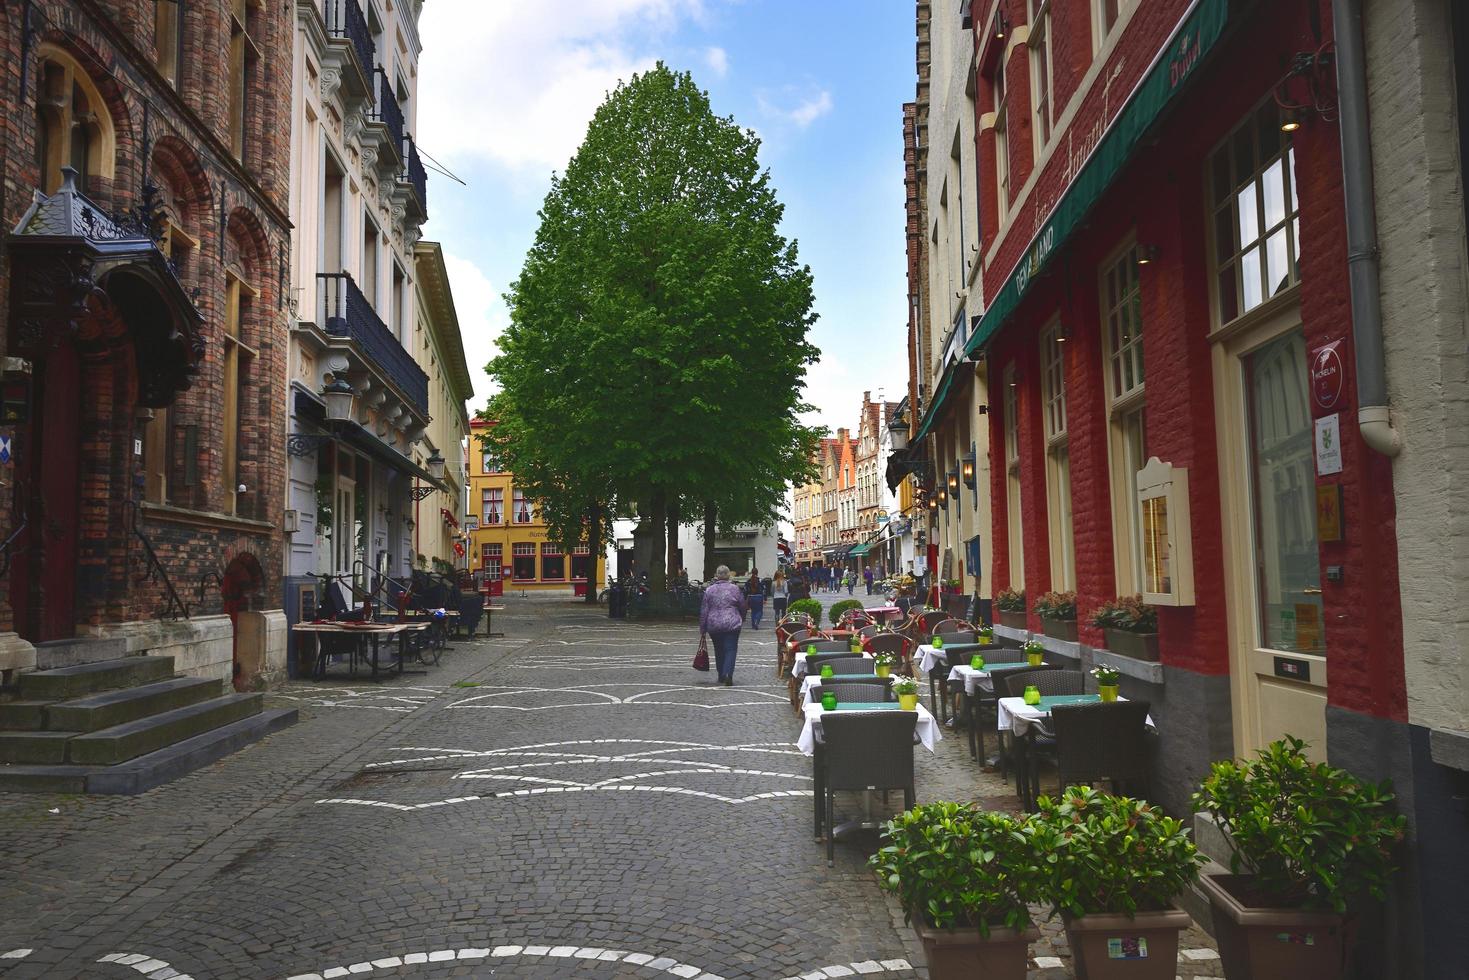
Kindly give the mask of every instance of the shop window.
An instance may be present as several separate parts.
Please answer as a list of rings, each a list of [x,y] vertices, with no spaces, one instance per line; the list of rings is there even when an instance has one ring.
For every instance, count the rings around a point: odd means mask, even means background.
[[[228,63],[228,92],[227,119],[231,149],[237,159],[244,160],[247,118],[249,114],[249,96],[259,64],[260,52],[255,39],[258,26],[259,0],[231,0],[230,17],[230,43]]]
[[[176,88],[179,84],[179,67],[182,62],[184,0],[154,0],[154,17],[155,25],[154,46],[155,66],[168,83]]]
[[[1024,590],[1024,550],[1022,529],[1017,376],[1012,365],[1006,368],[1003,377],[1003,402],[1005,437],[1007,533],[1009,549],[1009,588]]]
[[[1070,483],[1064,368],[1065,339],[1059,319],[1043,332],[1041,340],[1042,391],[1044,411],[1046,481],[1049,522],[1052,589],[1069,590],[1075,589],[1075,562],[1072,502]]]
[[[498,580],[502,574],[503,545],[499,543],[483,543],[481,549],[481,561],[486,581]]]
[[[1270,97],[1213,151],[1208,172],[1212,219],[1212,241],[1217,324],[1221,327],[1298,284],[1299,206],[1294,175],[1295,158],[1290,135],[1281,132],[1280,109]]]
[[[592,565],[592,557],[587,546],[583,545],[576,547],[573,551],[571,559],[571,576],[574,581],[587,581],[590,576]]]
[[[89,77],[75,61],[58,49],[43,44],[39,50],[36,113],[36,151],[41,191],[53,194],[61,185],[61,167],[69,165],[78,171],[78,186],[87,192],[94,177],[111,177],[113,165],[113,129],[105,104]]]
[[[512,575],[515,580],[526,581],[531,581],[535,579],[536,564],[535,545],[531,543],[512,544]]]
[[[560,546],[551,544],[541,544],[541,577],[543,581],[565,581],[565,559]]]
[[[1137,474],[1147,460],[1142,318],[1136,244],[1128,244],[1103,266],[1100,278],[1100,303],[1102,308],[1104,369],[1108,412],[1110,473],[1115,571],[1119,592],[1141,592],[1142,536],[1137,504]]]
[[[1050,20],[1050,0],[1029,0],[1030,14],[1030,28],[1029,41],[1033,114],[1037,156],[1048,144],[1051,136],[1053,115],[1051,25]]]
[[[503,517],[504,492],[503,488],[490,488],[482,490],[482,524],[487,525],[498,525],[502,523]]]
[[[515,524],[530,524],[535,522],[535,511],[534,506],[525,496],[522,490],[516,489],[513,493],[513,520]]]

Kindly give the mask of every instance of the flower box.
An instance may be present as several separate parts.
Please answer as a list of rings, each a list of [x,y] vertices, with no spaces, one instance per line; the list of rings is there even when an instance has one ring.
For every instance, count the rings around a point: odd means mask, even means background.
[[[1027,628],[1027,614],[1023,611],[998,610],[998,616],[1001,624],[1012,629],[1023,630]]]
[[[1072,642],[1076,642],[1078,638],[1076,619],[1053,619],[1049,617],[1042,617],[1043,631],[1046,635],[1053,638]]]
[[[988,938],[983,938],[976,928],[952,929],[937,929],[921,924],[915,915],[914,928],[922,945],[930,976],[935,980],[970,980],[977,977],[1020,980],[1026,976],[1028,965],[1028,943],[1041,937],[1034,927],[1020,932],[1004,927],[991,927]]]
[[[1159,662],[1158,633],[1139,633],[1113,628],[1104,628],[1107,650],[1115,654],[1149,662]]]
[[[1174,907],[1161,911],[1140,911],[1134,916],[1119,914],[1089,914],[1079,917],[1064,916],[1066,934],[1073,954],[1076,976],[1085,980],[1110,980],[1115,977],[1130,980],[1171,980],[1177,975],[1179,932],[1193,924],[1188,914]],[[1261,978],[1269,976],[1295,976],[1291,974],[1258,974]]]
[[[1223,971],[1228,978],[1287,977],[1315,980],[1335,980],[1343,975],[1345,917],[1329,910],[1308,910],[1295,907],[1284,907],[1251,887],[1253,875],[1204,874],[1199,881],[1214,910],[1213,918]]]

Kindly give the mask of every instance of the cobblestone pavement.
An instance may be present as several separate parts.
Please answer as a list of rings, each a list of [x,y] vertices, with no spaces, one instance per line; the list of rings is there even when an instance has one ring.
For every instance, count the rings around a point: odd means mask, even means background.
[[[383,682],[294,683],[269,701],[299,706],[302,722],[218,763],[139,797],[0,796],[0,978],[129,977],[172,978],[419,977],[925,977],[920,950],[864,866],[876,836],[840,842],[831,870],[810,831],[810,763],[792,745],[800,727],[775,679],[772,622],[742,636],[734,688],[721,687],[689,669],[697,632],[690,625],[622,623],[562,598],[509,599],[497,623],[508,638],[456,643],[428,674]],[[962,731],[917,754],[919,799],[978,799],[993,807],[1015,808],[1012,790],[970,761]],[[1032,947],[1036,979],[1071,975],[1060,929],[1043,923],[1044,939]],[[1180,976],[1209,976],[1216,963],[1206,936],[1191,930],[1182,945],[1201,960],[1181,960]],[[862,801],[853,795],[840,808],[856,814]]]

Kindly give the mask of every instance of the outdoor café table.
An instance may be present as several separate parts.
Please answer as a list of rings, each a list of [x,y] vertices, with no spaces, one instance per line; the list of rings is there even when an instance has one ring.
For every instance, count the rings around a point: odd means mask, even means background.
[[[978,652],[982,655],[988,651],[1002,648],[997,644],[983,644],[973,642],[947,643],[941,648],[934,647],[930,644],[920,644],[916,649],[915,662],[926,675],[936,668],[947,664],[946,652],[950,650],[973,653]]]
[[[978,670],[968,665],[960,665],[952,668],[948,676],[951,687],[962,686],[963,695],[964,715],[968,725],[971,754],[972,758],[980,758],[983,748],[983,734],[978,724],[975,703],[982,693],[993,693],[993,681],[988,671],[983,669]]]
[[[361,656],[371,665],[371,677],[375,681],[393,665],[384,666],[379,659],[380,642],[383,637],[396,637],[398,641],[398,654],[395,665],[399,674],[403,673],[403,666],[406,640],[409,634],[430,628],[427,623],[405,624],[335,622],[299,623],[292,627],[293,632],[312,635],[314,642],[311,677],[314,681],[325,678],[328,654],[324,652],[321,641],[323,635],[352,636],[355,645],[349,657],[350,675],[355,677],[357,659]],[[371,658],[361,655],[364,640],[370,640]]]
[[[877,618],[881,622],[886,623],[903,618],[904,610],[895,605],[868,607],[862,611]]]
[[[492,619],[493,613],[503,611],[506,607],[498,605],[494,605],[487,601],[482,607],[485,615],[485,638],[498,637],[503,637],[505,633],[492,631]]]
[[[1007,697],[999,699],[997,710],[997,725],[999,732],[1010,731],[1015,736],[1018,747],[1016,770],[1017,786],[1023,802],[1029,808],[1035,802],[1027,797],[1030,784],[1029,758],[1031,742],[1036,734],[1050,734],[1045,722],[1050,718],[1052,708],[1059,705],[1087,704],[1098,703],[1101,697],[1097,694],[1043,696],[1037,705],[1026,704],[1022,697]],[[1150,714],[1144,723],[1152,729],[1154,724]],[[1119,697],[1119,701],[1128,700]]]
[[[805,654],[803,650],[798,650],[795,661],[792,668],[792,675],[797,678],[805,676],[807,672],[808,666]],[[850,654],[845,654],[841,651],[823,651],[823,653],[828,653],[840,655],[852,655]],[[867,659],[873,659],[871,653],[864,653],[860,655]]]
[[[421,623],[430,626],[430,642],[441,652],[447,643],[450,622],[457,621],[461,614],[458,610],[442,609],[427,610],[419,609],[410,609],[397,613],[398,619],[405,623]]]
[[[814,824],[816,836],[820,838],[824,820],[824,787],[821,780],[821,760],[817,756],[819,749],[815,737],[815,731],[825,710],[818,701],[803,706],[804,721],[802,731],[796,744],[802,753],[813,757]],[[921,703],[916,706],[917,719],[916,732],[922,744],[931,752],[935,751],[934,746],[942,737],[939,726],[931,713]],[[900,705],[895,701],[874,703],[852,702],[839,703],[835,711],[874,711],[901,710]]]

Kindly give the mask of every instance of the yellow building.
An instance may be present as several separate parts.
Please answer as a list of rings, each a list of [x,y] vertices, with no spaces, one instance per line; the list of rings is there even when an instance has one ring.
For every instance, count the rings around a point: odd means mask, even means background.
[[[494,423],[476,419],[471,422],[468,450],[469,496],[465,513],[469,539],[468,569],[492,583],[499,583],[504,591],[574,591],[583,594],[591,570],[593,587],[605,579],[605,557],[590,555],[585,545],[574,548],[570,554],[563,553],[562,545],[551,540],[536,503],[515,487],[513,474],[503,471],[493,452],[487,451],[479,439]]]

